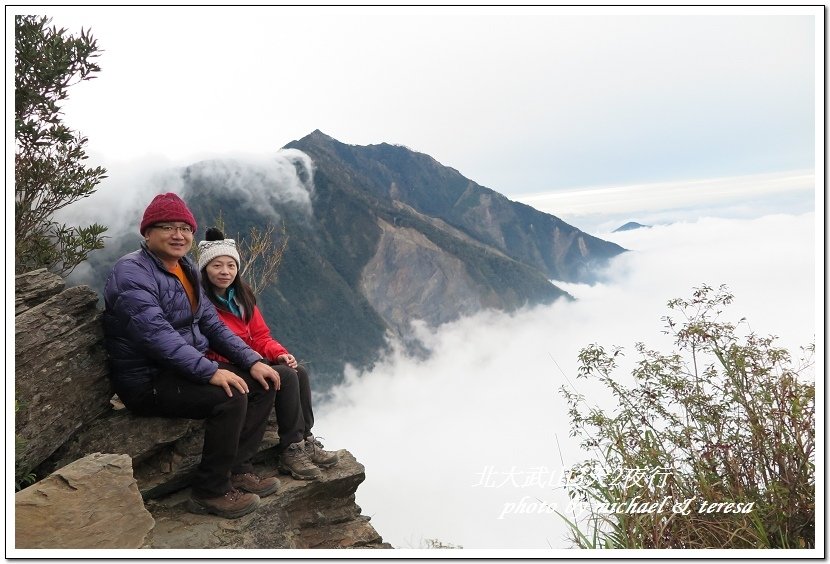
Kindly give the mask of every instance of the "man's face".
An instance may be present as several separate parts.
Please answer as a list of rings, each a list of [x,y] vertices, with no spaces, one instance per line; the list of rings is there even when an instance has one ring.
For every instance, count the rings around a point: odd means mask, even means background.
[[[194,234],[193,234],[189,225],[182,222],[161,222],[150,227],[145,232],[148,248],[155,254],[164,261],[177,261],[188,253],[192,247]]]

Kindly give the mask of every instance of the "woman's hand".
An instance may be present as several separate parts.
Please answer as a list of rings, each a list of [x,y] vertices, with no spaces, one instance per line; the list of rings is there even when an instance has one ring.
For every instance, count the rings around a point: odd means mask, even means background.
[[[277,364],[285,364],[292,368],[296,369],[298,364],[294,356],[289,353],[287,353],[278,356],[276,360]]]
[[[251,376],[261,384],[265,390],[269,389],[268,380],[272,381],[275,389],[279,391],[281,382],[279,375],[270,365],[257,361],[249,370]]]

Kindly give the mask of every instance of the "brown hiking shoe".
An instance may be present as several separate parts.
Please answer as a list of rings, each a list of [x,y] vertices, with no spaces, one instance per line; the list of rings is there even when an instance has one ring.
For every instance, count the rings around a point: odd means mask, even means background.
[[[272,494],[278,490],[280,486],[279,480],[275,477],[262,478],[254,473],[246,473],[242,474],[231,474],[231,483],[232,487],[251,493],[255,494],[262,498]]]
[[[303,446],[303,440],[290,445],[279,455],[278,464],[278,468],[281,473],[292,475],[295,479],[306,480],[311,480],[316,479],[322,476],[321,471],[311,462],[306,453]]]
[[[188,510],[193,513],[202,514],[213,514],[225,518],[232,519],[240,517],[249,513],[256,509],[261,499],[255,494],[243,492],[237,489],[232,489],[221,496],[210,498],[203,498],[191,495],[188,505]]]
[[[323,450],[323,445],[318,439],[313,436],[308,436],[304,442],[304,449],[309,459],[317,466],[323,468],[328,468],[337,464],[339,457],[337,452]]]

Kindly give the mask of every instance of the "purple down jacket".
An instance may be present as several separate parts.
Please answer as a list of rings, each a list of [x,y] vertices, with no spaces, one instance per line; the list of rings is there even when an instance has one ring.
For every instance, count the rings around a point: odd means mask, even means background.
[[[185,257],[179,262],[199,295],[199,305],[194,313],[186,293],[180,282],[142,242],[142,248],[123,257],[116,262],[106,282],[104,293],[105,310],[103,315],[105,342],[110,368],[110,378],[116,391],[129,407],[131,401],[152,392],[154,380],[162,369],[173,369],[189,380],[207,383],[219,367],[217,363],[205,357],[205,352],[210,348],[220,353],[234,364],[244,369],[248,368],[261,357],[225,326],[218,316],[214,306],[203,294],[197,269],[189,257]]]

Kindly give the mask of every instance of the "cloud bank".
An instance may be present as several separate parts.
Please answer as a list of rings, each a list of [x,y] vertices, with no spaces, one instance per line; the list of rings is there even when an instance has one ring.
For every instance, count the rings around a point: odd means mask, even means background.
[[[213,159],[200,162],[188,167],[185,173],[194,184],[199,185],[209,184],[216,187],[226,195],[231,194],[238,200],[238,206],[252,208],[272,215],[275,220],[281,219],[275,205],[288,205],[297,208],[307,217],[311,216],[314,189],[313,182],[313,166],[310,157],[301,151],[294,149],[283,149],[267,157],[244,157]],[[198,192],[195,197],[202,196]]]
[[[313,164],[309,156],[297,149],[283,149],[268,155],[248,154],[202,161],[185,166],[160,158],[147,158],[134,161],[106,164],[108,177],[102,181],[91,196],[64,209],[57,215],[56,220],[81,225],[98,222],[108,226],[108,236],[115,238],[130,232],[137,233],[143,211],[155,195],[166,192],[182,194],[185,174],[192,180],[220,186],[240,199],[240,204],[254,206],[277,213],[272,206],[276,202],[293,204],[307,215],[311,215],[314,190],[313,179]]]
[[[670,338],[661,334],[665,303],[673,297],[687,297],[695,286],[727,284],[737,297],[728,312],[732,319],[746,318],[758,334],[775,334],[791,349],[813,341],[815,332],[822,331],[816,315],[815,215],[777,215],[750,220],[708,219],[615,234],[609,238],[633,251],[617,257],[607,271],[609,283],[594,286],[562,285],[579,300],[532,308],[511,315],[489,311],[445,325],[432,332],[417,324],[418,335],[434,352],[428,360],[418,362],[397,351],[367,372],[350,371],[345,384],[334,391],[332,401],[319,406],[315,431],[325,437],[328,448],[348,448],[367,468],[367,480],[358,490],[357,501],[386,540],[401,548],[419,547],[424,539],[434,538],[470,549],[517,548],[567,548],[565,525],[549,508],[567,509],[567,495],[555,488],[563,468],[583,457],[570,436],[565,404],[557,389],[571,381],[590,397],[594,392],[575,380],[578,350],[591,343],[624,346],[632,363],[634,342],[665,351],[671,350]]]
[[[136,249],[140,240],[139,225],[145,209],[155,195],[168,192],[183,195],[186,176],[191,186],[210,186],[227,193],[232,193],[239,206],[256,209],[266,215],[271,215],[276,222],[280,219],[277,205],[290,207],[296,219],[311,219],[314,193],[314,166],[309,156],[297,149],[283,149],[268,155],[239,154],[235,156],[207,160],[187,165],[175,164],[167,159],[149,158],[127,162],[106,163],[108,177],[102,181],[92,195],[65,208],[56,215],[56,220],[73,225],[88,225],[96,221],[108,227],[106,248],[91,253],[91,261],[111,263],[117,260],[123,238],[134,237]],[[90,262],[79,264],[68,278],[69,284],[89,284],[96,287],[95,274]],[[186,195],[186,199],[212,196],[211,192],[195,189],[195,193]],[[205,222],[213,218],[197,218],[200,223],[198,233],[204,233]]]
[[[720,217],[747,218],[774,213],[805,213],[815,209],[815,176],[811,169],[743,176],[619,186],[609,186],[517,196],[516,200],[557,216],[589,232],[610,232],[624,223],[632,220],[645,224],[668,223],[712,215]]]

